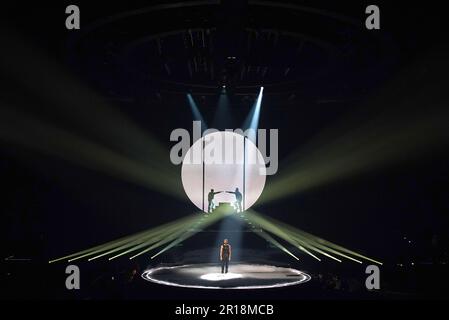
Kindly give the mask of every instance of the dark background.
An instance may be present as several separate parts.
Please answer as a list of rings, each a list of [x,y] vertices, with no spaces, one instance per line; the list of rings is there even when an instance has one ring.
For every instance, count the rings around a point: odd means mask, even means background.
[[[98,30],[81,33],[104,18],[151,5],[148,1],[129,1],[122,3],[76,1],[81,10],[81,31],[67,31],[64,26],[66,1],[56,4],[40,1],[27,4],[8,3],[1,6],[2,28],[16,34],[56,62],[155,137],[170,148],[169,135],[174,128],[191,128],[191,114],[184,94],[192,92],[207,123],[212,121],[218,95],[222,84],[228,85],[233,119],[230,128],[239,127],[248,113],[260,85],[266,84],[259,127],[279,129],[280,174],[283,159],[315,135],[335,122],[358,111],[394,79],[410,69],[416,62],[431,63],[427,55],[445,53],[446,42],[444,9],[435,3],[416,4],[411,2],[377,3],[381,9],[381,31],[363,31],[365,2],[302,1],[297,4],[337,13],[360,22],[362,29],[308,13],[293,18],[287,10],[258,8],[241,1],[230,1],[214,7],[180,8],[108,23]],[[212,293],[160,287],[137,278],[128,283],[129,273],[134,269],[141,271],[147,267],[148,258],[130,264],[126,257],[118,262],[81,264],[83,283],[88,287],[75,294],[64,289],[64,263],[48,266],[49,259],[79,250],[148,228],[192,213],[197,209],[187,200],[181,201],[130,183],[0,140],[1,222],[2,251],[1,294],[3,298],[68,299],[115,298],[230,298],[230,293]],[[446,269],[448,241],[448,155],[443,147],[405,161],[327,185],[281,200],[255,207],[258,211],[345,246],[385,261],[383,291],[370,294],[362,289],[351,293],[341,293],[313,282],[302,287],[241,294],[245,298],[364,298],[447,297],[441,278],[448,275]],[[329,49],[325,59],[313,44],[304,46],[304,65],[292,68],[293,78],[286,81],[274,72],[262,79],[249,76],[242,80],[226,60],[227,55],[241,56],[246,43],[241,31],[247,27],[299,31],[335,47],[339,54]],[[177,73],[175,65],[184,63],[184,53],[176,47],[167,46],[163,57],[146,57],[129,44],[134,40],[149,35],[165,31],[214,26],[219,30],[211,58],[215,62],[216,76],[211,79],[196,75],[191,80],[183,73]],[[303,268],[314,275],[320,273],[364,280],[364,268],[326,263],[318,265],[306,257],[297,265],[258,238],[245,234],[245,248],[270,253],[260,258],[256,253],[250,258],[268,260]],[[19,80],[1,73],[0,101],[58,122],[58,118],[46,112],[45,100],[26,90]],[[199,260],[216,246],[214,235],[200,234],[160,258],[155,264]],[[276,48],[264,55],[264,42],[259,53],[246,56],[245,63],[256,66],[258,59],[280,70],[298,61],[290,53],[299,48],[281,40]],[[158,67],[166,61],[172,68],[170,76]],[[424,87],[435,74],[429,73],[421,79]],[[201,250],[195,258],[188,255],[191,250]],[[431,80],[445,83],[447,76]],[[243,37],[232,46],[234,37]],[[12,256],[20,261],[6,260]],[[404,113],[416,111],[404,109]]]

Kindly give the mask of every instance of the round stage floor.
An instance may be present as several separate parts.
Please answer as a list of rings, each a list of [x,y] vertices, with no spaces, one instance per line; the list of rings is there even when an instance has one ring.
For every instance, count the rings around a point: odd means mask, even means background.
[[[215,289],[263,289],[297,285],[308,281],[312,278],[307,274],[296,269],[266,265],[248,264],[240,264],[230,264],[228,274],[222,274],[220,266],[208,264],[196,264],[165,267],[158,267],[146,270],[142,275],[143,279],[156,283],[165,285],[190,288]]]

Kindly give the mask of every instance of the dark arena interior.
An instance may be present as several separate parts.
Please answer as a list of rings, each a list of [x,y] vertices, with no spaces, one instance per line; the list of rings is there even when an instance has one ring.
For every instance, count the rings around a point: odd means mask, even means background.
[[[423,300],[448,298],[449,256],[449,151],[449,51],[445,11],[436,4],[393,1],[185,0],[109,2],[108,1],[4,2],[0,15],[0,117],[1,249],[0,292],[2,300],[151,300],[201,301],[363,300]],[[220,136],[236,142],[232,165],[215,162],[220,154],[229,156],[228,144],[217,143]],[[181,144],[187,133],[187,149]]]

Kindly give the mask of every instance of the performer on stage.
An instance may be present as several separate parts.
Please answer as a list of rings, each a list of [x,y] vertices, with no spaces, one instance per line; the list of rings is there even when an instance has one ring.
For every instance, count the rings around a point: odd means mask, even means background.
[[[242,195],[237,187],[234,192],[230,191],[225,191],[228,193],[234,194],[236,198],[236,203],[235,201],[236,208],[238,212],[242,212],[243,211],[242,204]]]
[[[208,213],[210,213],[214,208],[214,198],[215,194],[217,194],[223,192],[223,191],[214,192],[214,189],[210,189],[212,190],[208,193]]]
[[[220,251],[221,269],[221,273],[227,273],[228,271],[228,266],[229,262],[231,259],[231,255],[232,251],[231,250],[231,246],[228,242],[228,239],[224,239],[223,243],[220,247]]]

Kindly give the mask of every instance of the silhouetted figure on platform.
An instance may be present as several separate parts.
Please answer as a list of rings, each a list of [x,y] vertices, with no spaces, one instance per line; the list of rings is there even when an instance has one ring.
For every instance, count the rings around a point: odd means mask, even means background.
[[[221,269],[221,273],[228,273],[228,268],[229,262],[231,259],[231,246],[228,242],[228,239],[224,239],[223,243],[220,247],[220,253]]]
[[[224,191],[220,191],[214,192],[214,189],[210,189],[212,190],[208,193],[208,213],[210,213],[214,208],[214,196],[219,193],[223,192]]]
[[[234,192],[230,191],[225,191],[228,193],[234,194],[236,198],[236,203],[235,201],[236,208],[238,212],[242,212],[243,211],[242,206],[242,195],[237,187]]]

